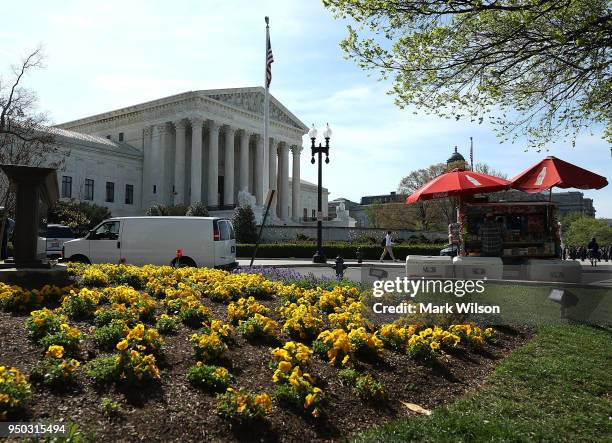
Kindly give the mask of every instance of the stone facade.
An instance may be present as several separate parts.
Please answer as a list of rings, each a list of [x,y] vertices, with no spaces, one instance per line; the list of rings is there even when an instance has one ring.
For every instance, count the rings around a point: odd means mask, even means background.
[[[64,171],[58,171],[58,182],[71,180],[76,199],[89,199],[93,180],[93,202],[108,206],[114,215],[142,214],[147,208],[156,203],[167,205],[204,202],[212,212],[226,212],[238,204],[238,192],[243,191],[255,196],[256,212],[260,217],[269,188],[277,191],[271,218],[277,224],[300,223],[306,213],[310,217],[316,209],[316,185],[300,180],[300,167],[302,138],[308,128],[279,102],[270,95],[270,128],[269,151],[265,153],[262,134],[264,89],[260,87],[215,90],[191,91],[57,125],[58,143],[71,151]],[[128,183],[133,186],[133,202],[127,205],[123,194]],[[113,202],[106,201],[109,185],[117,195]],[[324,189],[323,209],[326,216],[328,191]]]

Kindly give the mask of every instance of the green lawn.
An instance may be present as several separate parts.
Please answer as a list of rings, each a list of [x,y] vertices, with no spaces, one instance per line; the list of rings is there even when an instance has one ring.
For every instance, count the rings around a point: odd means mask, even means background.
[[[544,326],[530,343],[514,352],[499,365],[481,390],[448,406],[436,409],[432,415],[397,421],[355,436],[354,441],[362,442],[397,441],[566,441],[612,441],[612,332],[584,326]]]

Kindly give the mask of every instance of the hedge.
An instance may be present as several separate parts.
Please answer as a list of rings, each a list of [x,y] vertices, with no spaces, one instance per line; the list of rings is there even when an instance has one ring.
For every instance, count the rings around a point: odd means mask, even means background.
[[[258,249],[257,254],[257,258],[311,258],[315,251],[316,245],[292,244],[261,244]],[[393,247],[393,251],[396,258],[403,260],[409,255],[439,255],[440,251],[446,245],[426,244],[412,244],[410,245],[397,245]],[[356,259],[356,254],[357,246],[349,245],[323,245],[323,249],[326,256],[333,259],[339,255],[345,259]],[[361,245],[362,259],[371,260],[379,259],[382,252],[382,247],[374,245]],[[242,258],[251,257],[255,246],[254,244],[237,244],[237,256]]]

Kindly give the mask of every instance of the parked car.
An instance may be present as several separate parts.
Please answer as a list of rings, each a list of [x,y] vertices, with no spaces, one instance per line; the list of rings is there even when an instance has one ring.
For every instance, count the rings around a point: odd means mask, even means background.
[[[118,217],[105,220],[88,233],[85,238],[64,242],[63,256],[65,260],[89,263],[115,263],[124,262],[128,264],[142,265],[146,264],[200,266],[231,269],[237,266],[236,257],[236,243],[233,227],[230,220],[216,217]]]
[[[50,258],[57,258],[61,256],[63,246],[65,242],[77,238],[77,237],[70,227],[58,224],[48,224],[46,232],[46,256]]]
[[[454,257],[458,255],[458,246],[454,244],[450,244],[445,248],[441,250],[439,255],[442,256],[447,256]]]

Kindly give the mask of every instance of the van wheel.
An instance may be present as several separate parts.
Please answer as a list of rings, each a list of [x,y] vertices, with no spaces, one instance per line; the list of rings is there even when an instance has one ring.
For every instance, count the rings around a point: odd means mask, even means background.
[[[194,260],[189,257],[182,257],[178,258],[178,257],[171,262],[171,266],[176,267],[196,267],[196,262],[195,264]]]
[[[82,255],[73,255],[75,256],[71,256],[68,260],[70,262],[87,264],[91,264],[90,260],[86,257]]]

